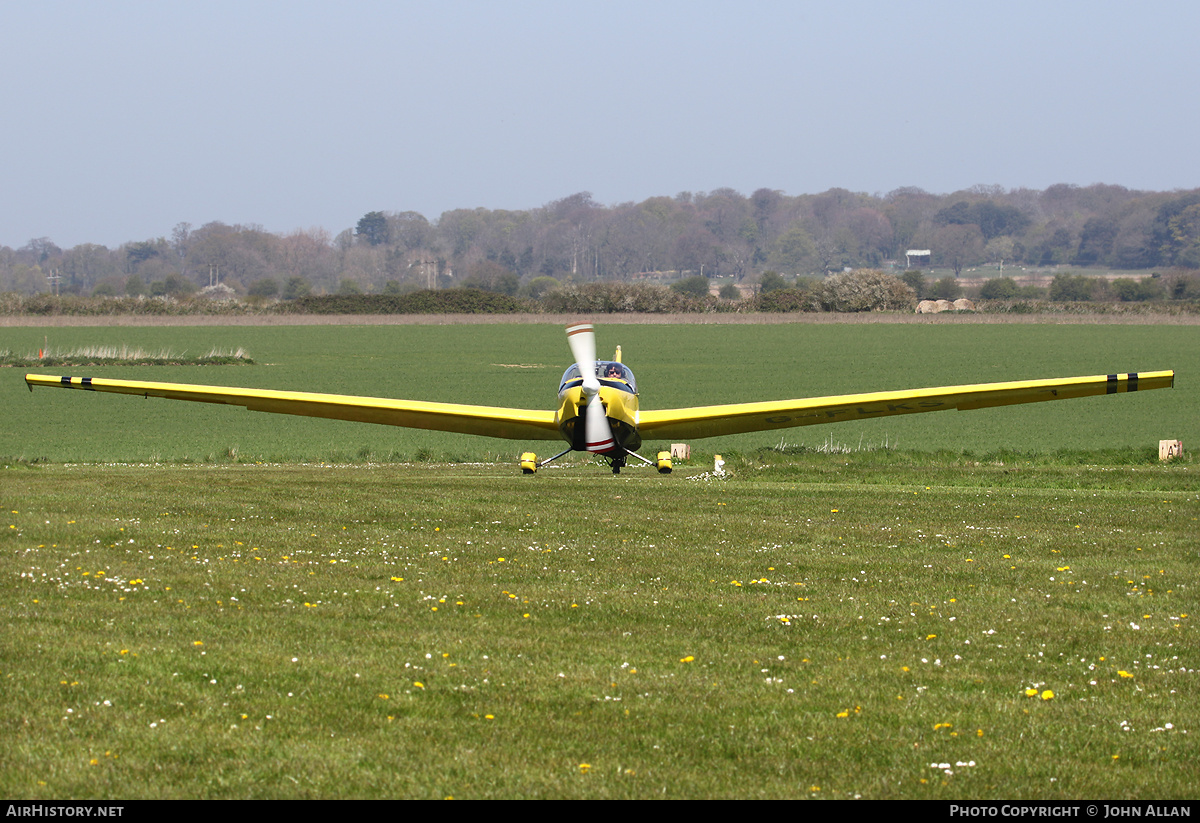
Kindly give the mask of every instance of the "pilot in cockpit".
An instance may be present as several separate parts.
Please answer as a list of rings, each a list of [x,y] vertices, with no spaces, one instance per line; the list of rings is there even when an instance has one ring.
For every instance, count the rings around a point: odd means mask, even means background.
[[[604,377],[608,379],[623,379],[623,377],[620,366],[614,363],[607,367]]]

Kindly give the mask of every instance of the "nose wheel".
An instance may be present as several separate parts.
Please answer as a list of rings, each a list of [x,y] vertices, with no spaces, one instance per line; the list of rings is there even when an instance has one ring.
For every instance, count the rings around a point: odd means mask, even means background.
[[[613,454],[608,458],[614,475],[619,475],[621,469],[627,464],[626,456],[627,452],[618,452]]]

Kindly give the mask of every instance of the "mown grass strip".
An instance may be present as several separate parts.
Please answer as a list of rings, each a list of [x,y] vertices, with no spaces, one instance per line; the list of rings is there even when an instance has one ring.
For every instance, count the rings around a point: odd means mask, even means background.
[[[0,722],[7,731],[0,791],[9,798],[116,797],[526,797],[1111,798],[1196,797],[1194,766],[1200,759],[1200,646],[1195,635],[1200,493],[1173,480],[1191,467],[1038,465],[965,467],[959,462],[885,466],[850,455],[807,456],[794,475],[774,464],[736,463],[725,481],[684,469],[669,477],[631,470],[617,477],[577,467],[522,478],[505,467],[28,467],[0,472],[6,506],[0,526],[0,612],[8,641],[0,646]],[[1065,479],[1089,475],[1115,477],[1111,488],[1071,488]]]

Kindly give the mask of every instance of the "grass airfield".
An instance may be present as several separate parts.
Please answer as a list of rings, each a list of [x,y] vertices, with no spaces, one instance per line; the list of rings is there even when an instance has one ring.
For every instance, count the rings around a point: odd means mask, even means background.
[[[952,427],[929,442],[978,448],[978,452],[880,449],[820,455],[822,442],[877,443],[894,430],[829,427],[789,432],[784,453],[763,449],[775,438],[714,444],[728,452],[727,479],[709,477],[709,450],[667,478],[632,466],[619,476],[583,463],[522,477],[511,462],[448,465],[436,457],[486,458],[471,444],[386,439],[411,433],[64,391],[2,393],[5,411],[33,405],[41,428],[3,423],[0,543],[4,755],[0,791],[9,798],[658,797],[965,798],[1194,798],[1200,750],[1200,648],[1195,637],[1200,496],[1193,460],[1159,466],[1145,437],[1195,426],[1193,392],[1179,389],[980,413],[918,416],[894,423]],[[207,330],[208,345],[245,346],[265,366],[105,370],[106,376],[296,388],[306,366],[320,389],[462,401],[462,385],[549,397],[566,358],[560,329],[469,328],[392,339],[429,377],[401,368],[374,391],[355,347],[384,339],[371,330],[290,337],[291,330]],[[919,352],[947,338],[856,326],[852,334],[762,328],[714,333],[726,380],[696,367],[696,329],[681,329],[658,344],[629,326],[618,337],[654,405],[781,396],[936,384]],[[1193,366],[1195,329],[1036,330],[1032,338],[950,336],[976,380]],[[802,343],[813,391],[777,391],[799,381],[749,354]],[[139,344],[126,329],[71,329],[81,337]],[[328,426],[327,440],[297,436],[295,424]],[[1034,362],[1048,335],[1059,342],[1051,363]],[[375,463],[424,449],[434,460]],[[995,437],[964,442],[960,422]],[[1128,365],[1095,366],[1122,352]]]
[[[1195,580],[1200,502],[1191,467],[959,467],[852,455],[839,460],[837,481],[803,481],[830,457],[781,457],[778,465],[738,463],[725,481],[692,469],[668,477],[631,469],[616,479],[597,466],[562,470],[529,480],[504,467],[376,466],[57,466],[7,469],[4,483],[24,489],[1,537],[7,642],[0,657],[6,754],[0,791],[9,798],[490,797],[1195,798],[1200,726]]]

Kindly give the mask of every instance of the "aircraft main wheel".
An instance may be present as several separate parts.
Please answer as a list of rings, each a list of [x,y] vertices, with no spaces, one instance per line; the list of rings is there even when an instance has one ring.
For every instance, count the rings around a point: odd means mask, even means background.
[[[532,474],[536,473],[537,467],[537,458],[535,453],[523,453],[520,458],[520,466],[524,474]]]
[[[660,473],[666,474],[671,473],[673,468],[670,451],[664,451],[657,454],[657,468]]]

